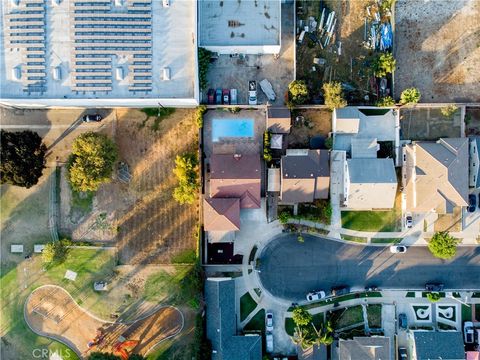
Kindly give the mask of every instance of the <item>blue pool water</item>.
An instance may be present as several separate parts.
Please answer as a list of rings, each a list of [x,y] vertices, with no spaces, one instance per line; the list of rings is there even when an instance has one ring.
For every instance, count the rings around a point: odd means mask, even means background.
[[[254,119],[212,119],[212,137],[214,142],[218,142],[220,138],[233,137],[254,137]]]

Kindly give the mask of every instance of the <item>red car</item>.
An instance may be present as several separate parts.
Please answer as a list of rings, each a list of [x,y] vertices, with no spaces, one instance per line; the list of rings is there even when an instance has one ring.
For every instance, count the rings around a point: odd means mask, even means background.
[[[223,104],[230,104],[230,90],[228,89],[223,89],[222,94],[222,96]]]
[[[208,104],[215,104],[215,90],[213,89],[209,89],[207,94],[208,98]]]

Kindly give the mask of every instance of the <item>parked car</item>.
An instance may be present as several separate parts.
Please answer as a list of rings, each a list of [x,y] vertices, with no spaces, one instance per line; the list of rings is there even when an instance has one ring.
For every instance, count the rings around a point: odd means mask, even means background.
[[[428,283],[425,285],[425,289],[428,291],[432,292],[436,292],[443,291],[444,287],[444,284],[440,283]]]
[[[266,351],[270,353],[274,352],[273,351],[273,335],[271,333],[267,333],[266,336]]]
[[[249,81],[248,101],[248,104],[251,105],[257,105],[257,88],[256,81]]]
[[[237,89],[230,89],[230,104],[233,105],[237,105]]]
[[[399,253],[405,253],[407,251],[407,247],[402,245],[393,245],[391,246],[390,247],[390,252],[394,254]]]
[[[475,212],[476,208],[476,196],[474,194],[470,194],[468,198],[469,202],[469,204],[467,210],[469,212]]]
[[[230,104],[230,93],[229,89],[223,89],[222,94],[222,95],[223,104],[227,104],[226,105]]]
[[[222,104],[222,89],[216,89],[216,104]]]
[[[266,331],[273,331],[273,314],[271,312],[267,312],[266,315]]]
[[[208,100],[208,104],[215,104],[215,90],[211,88],[208,91],[207,96]]]
[[[398,316],[398,320],[399,328],[403,329],[407,329],[408,324],[407,319],[407,317],[405,313],[400,313]]]
[[[468,344],[470,344],[474,342],[474,329],[473,322],[469,321],[466,321],[464,324],[464,329],[463,327],[464,333],[464,342]]]
[[[402,347],[398,349],[398,359],[401,360],[407,360],[408,358],[408,353],[406,348]]]
[[[104,118],[100,115],[98,114],[95,114],[91,115],[85,115],[82,117],[82,121],[86,123],[93,122],[99,122]]]
[[[407,213],[405,217],[405,227],[408,228],[412,228],[413,224],[413,218],[411,213]]]
[[[346,286],[338,286],[331,289],[331,291],[333,296],[339,296],[350,293],[350,288]]]
[[[322,299],[326,297],[326,295],[325,291],[319,290],[315,291],[313,291],[307,294],[306,297],[307,301],[316,301]]]

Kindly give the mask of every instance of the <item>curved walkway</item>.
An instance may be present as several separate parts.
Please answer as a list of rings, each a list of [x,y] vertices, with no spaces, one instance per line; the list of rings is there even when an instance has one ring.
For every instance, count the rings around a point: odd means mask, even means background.
[[[113,352],[113,346],[118,343],[121,339],[139,341],[132,352],[145,355],[161,342],[176,335],[181,332],[184,326],[184,317],[180,310],[172,306],[166,306],[158,309],[152,313],[130,322],[114,322],[101,319],[95,316],[77,304],[70,294],[61,287],[53,285],[44,285],[33,291],[26,300],[24,307],[24,313],[25,321],[32,331],[38,334],[64,343],[77,353],[81,358],[86,357],[89,350],[88,343],[94,339],[98,330],[105,334],[100,344],[94,346],[90,351]]]

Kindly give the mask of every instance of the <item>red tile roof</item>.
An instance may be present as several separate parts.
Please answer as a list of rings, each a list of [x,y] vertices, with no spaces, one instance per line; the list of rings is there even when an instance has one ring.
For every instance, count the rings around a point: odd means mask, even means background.
[[[207,199],[204,199],[204,229],[207,231],[238,231],[240,228],[240,200],[232,198],[211,198]]]

